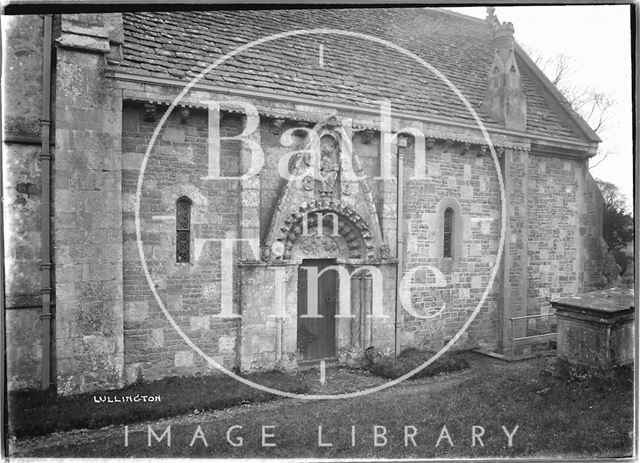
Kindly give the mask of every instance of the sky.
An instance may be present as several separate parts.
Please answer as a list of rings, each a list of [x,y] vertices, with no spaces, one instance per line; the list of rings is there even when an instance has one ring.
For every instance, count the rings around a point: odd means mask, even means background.
[[[602,158],[600,154],[590,160],[591,173],[594,177],[616,184],[627,199],[628,208],[631,209],[633,197],[633,166],[632,125],[630,5],[563,5],[559,6],[496,6],[495,14],[501,22],[508,21],[513,23],[517,42],[522,45],[536,50],[545,56],[568,55],[573,72],[569,78],[577,85],[592,87],[607,93],[616,101],[611,111],[611,122],[608,129],[598,134],[602,140],[599,152],[611,151],[612,153],[596,166]],[[486,18],[486,7],[457,7],[448,9],[464,14],[481,18]]]

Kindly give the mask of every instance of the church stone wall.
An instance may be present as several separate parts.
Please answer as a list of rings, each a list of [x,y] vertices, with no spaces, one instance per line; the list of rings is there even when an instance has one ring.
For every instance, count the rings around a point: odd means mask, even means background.
[[[218,319],[224,294],[221,262],[223,251],[219,242],[197,243],[203,240],[242,237],[243,209],[249,207],[243,194],[243,183],[238,180],[202,180],[207,172],[207,112],[192,108],[185,119],[181,109],[175,109],[160,132],[146,166],[140,203],[141,235],[148,269],[156,291],[179,328],[206,354],[226,367],[246,370],[296,365],[297,263],[287,266],[286,292],[287,316],[281,325],[275,317],[275,272],[270,266],[251,262],[255,257],[244,244],[234,248],[232,271],[234,279],[233,313],[242,315],[241,319]],[[122,157],[123,182],[124,300],[125,380],[131,382],[139,378],[150,379],[172,375],[212,371],[207,362],[191,349],[169,323],[150,290],[140,259],[137,245],[134,213],[136,190],[142,159],[165,106],[155,107],[155,117],[150,117],[150,108],[143,103],[126,101],[123,108]],[[300,124],[292,120],[279,121],[262,115],[257,132],[264,155],[265,164],[259,175],[258,216],[261,240],[265,238],[284,182],[277,170],[281,156],[297,148],[281,146],[280,137],[285,130]],[[176,235],[175,202],[184,195],[193,202],[191,248],[191,263],[176,263]],[[384,268],[385,294],[383,312],[391,317],[383,323],[377,320],[369,327],[375,345],[388,351],[393,349],[394,267]],[[376,201],[378,188],[373,178],[379,174],[379,143],[375,137],[365,143],[356,134],[353,151],[359,154]],[[234,176],[241,175],[242,152],[238,141],[221,141],[221,175]],[[221,136],[237,135],[243,130],[244,116],[222,111]],[[337,327],[338,354],[350,350],[350,321]],[[250,262],[236,265],[238,260]]]
[[[264,264],[257,265],[244,265],[240,268],[242,284],[246,290],[242,296],[242,341],[239,354],[241,370],[246,371],[256,369],[270,369],[278,367],[293,368],[297,365],[297,318],[298,310],[297,303],[298,265],[292,264],[275,267]]]
[[[549,299],[577,293],[581,287],[579,268],[581,258],[578,254],[579,220],[581,201],[577,177],[581,174],[582,164],[578,161],[531,155],[529,167],[528,198],[527,210],[530,217],[535,219],[535,226],[530,226],[528,232],[528,292],[527,310],[529,314],[550,313]]]
[[[235,286],[233,312],[243,314],[243,319],[218,320],[214,315],[220,310],[222,286],[221,243],[205,243],[200,249],[194,240],[241,236],[242,185],[236,180],[205,181],[207,118],[205,110],[191,110],[186,122],[176,109],[159,135],[145,175],[141,207],[142,229],[145,253],[155,288],[178,325],[205,353],[229,368],[254,369],[276,364],[296,366],[295,326],[288,322],[278,325],[274,310],[274,270],[265,266],[233,266]],[[402,348],[413,346],[439,349],[457,333],[473,311],[486,288],[497,253],[501,221],[500,188],[492,157],[478,148],[467,150],[459,144],[436,142],[427,152],[426,179],[415,180],[413,153],[407,155],[405,165],[405,275],[415,270],[410,286],[414,312],[402,310]],[[500,163],[504,171],[509,220],[505,226],[505,248],[506,276],[502,265],[478,316],[454,347],[500,350],[505,322],[501,318],[543,312],[546,294],[574,292],[589,269],[578,272],[586,258],[575,258],[581,237],[578,222],[590,221],[585,240],[597,235],[596,215],[579,214],[589,192],[580,162],[532,155],[527,151],[508,149]],[[125,103],[123,119],[123,162],[125,283],[126,380],[211,371],[207,363],[191,350],[167,322],[151,293],[139,262],[132,208],[141,160],[157,121],[147,120],[143,103]],[[278,160],[293,148],[280,145],[280,134],[298,123],[262,116],[258,132],[266,163],[259,176],[259,234],[263,241],[284,181],[277,172]],[[193,200],[192,264],[175,264],[175,201],[183,195]],[[379,173],[379,139],[355,132],[353,147],[371,184],[375,203],[382,206],[381,188],[387,188],[382,180],[373,180]],[[240,175],[240,144],[223,141],[221,163],[223,175]],[[443,211],[448,206],[455,206],[453,259],[442,256]],[[244,120],[238,114],[222,113],[221,135],[240,134]],[[391,330],[372,338],[373,345],[392,342]],[[288,274],[286,295],[295,290],[295,267]],[[539,216],[542,227],[531,228],[529,218]],[[295,300],[286,301],[289,315],[296,313]],[[395,306],[389,289],[384,305]],[[526,334],[525,324],[515,327],[514,333]],[[501,285],[506,285],[505,297],[499,297]],[[386,200],[395,202],[395,194],[390,191]],[[256,301],[263,301],[261,310],[255,310]],[[547,194],[556,199],[550,206]]]
[[[403,310],[404,324],[403,347],[416,346],[438,350],[457,333],[476,307],[489,282],[489,276],[497,254],[501,211],[498,177],[493,161],[489,154],[480,155],[476,150],[463,154],[461,145],[437,143],[426,155],[426,180],[410,180],[414,175],[413,155],[407,156],[405,167],[404,215],[405,225],[405,276],[411,269],[416,269],[411,290],[411,299],[417,317]],[[497,278],[482,308],[473,323],[456,344],[454,348],[495,347],[497,322],[496,316]],[[443,257],[442,234],[444,211],[448,206],[454,209],[452,258]]]
[[[600,282],[601,266],[604,248],[602,238],[602,199],[596,184],[589,173],[586,161],[534,155],[530,157],[527,208],[530,217],[535,218],[535,226],[530,226],[528,234],[528,290],[527,313],[533,314],[554,312],[548,300],[559,297],[596,289]],[[531,328],[535,328],[535,321],[530,321]]]
[[[182,121],[180,112],[175,110],[160,132],[146,166],[140,203],[141,234],[147,265],[154,285],[167,310],[180,328],[204,353],[229,368],[237,366],[236,350],[239,320],[215,318],[221,309],[222,277],[222,242],[198,241],[239,237],[240,184],[238,180],[203,180],[207,172],[207,115],[205,110],[191,110],[186,121]],[[158,124],[157,120],[145,120],[145,106],[126,101],[123,111],[123,182],[124,296],[124,328],[126,381],[130,382],[140,378],[148,379],[210,371],[209,364],[190,348],[169,323],[151,292],[141,264],[136,238],[134,214],[136,188],[142,160],[153,132]],[[191,225],[191,250],[190,263],[176,263],[176,200],[186,196],[192,202]],[[221,175],[236,176],[239,172],[239,142],[227,141],[222,143]],[[224,114],[221,123],[221,136],[240,134],[243,119],[238,115]],[[157,110],[158,121],[167,107],[160,106]],[[237,297],[233,296],[233,310],[237,315]],[[234,278],[237,282],[237,268],[233,268]],[[235,248],[234,261],[239,254]]]

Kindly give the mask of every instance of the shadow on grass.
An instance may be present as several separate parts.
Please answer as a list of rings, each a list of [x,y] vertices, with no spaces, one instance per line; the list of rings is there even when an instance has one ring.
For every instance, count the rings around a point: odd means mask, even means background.
[[[385,356],[376,351],[373,347],[369,347],[365,352],[363,363],[363,367],[375,375],[391,379],[397,378],[413,370],[428,361],[436,353],[429,351],[424,351],[413,348],[409,348],[402,351],[397,358],[393,357]],[[439,374],[457,371],[469,368],[468,362],[454,354],[445,354],[423,369],[409,379],[416,379],[434,376]]]
[[[151,382],[133,384],[122,389],[65,396],[33,390],[13,392],[9,394],[9,434],[17,438],[42,435],[74,429],[98,428],[110,425],[125,424],[174,416],[187,413],[221,409],[236,405],[267,401],[277,398],[277,396],[252,388],[224,375],[177,377],[165,378]],[[248,379],[271,388],[294,393],[307,393],[308,385],[294,376],[274,371],[244,375]],[[160,401],[143,401],[142,396],[155,398],[159,396]],[[116,398],[122,402],[115,402]]]

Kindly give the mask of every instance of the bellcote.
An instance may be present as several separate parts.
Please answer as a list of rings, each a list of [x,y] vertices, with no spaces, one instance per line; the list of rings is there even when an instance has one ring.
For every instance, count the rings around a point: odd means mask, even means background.
[[[526,130],[526,98],[521,86],[520,74],[514,52],[514,28],[512,23],[508,22],[501,23],[495,15],[495,8],[487,8],[487,15],[486,20],[491,28],[493,36],[492,45],[494,49],[494,58],[488,73],[488,83],[483,104],[484,109],[507,128],[517,130]]]

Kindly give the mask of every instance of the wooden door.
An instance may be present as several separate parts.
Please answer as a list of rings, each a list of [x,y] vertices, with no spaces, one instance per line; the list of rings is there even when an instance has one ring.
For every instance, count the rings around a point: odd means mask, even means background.
[[[311,268],[315,267],[319,273],[326,267],[334,264],[333,260],[304,260],[298,271],[298,345],[305,359],[331,358],[335,356],[335,316],[338,297],[337,290],[337,272],[332,270],[326,272],[317,279],[317,302],[318,314],[323,318],[305,318],[300,316],[307,314],[309,283],[313,284],[313,281],[308,281],[308,272],[303,267]]]

